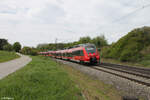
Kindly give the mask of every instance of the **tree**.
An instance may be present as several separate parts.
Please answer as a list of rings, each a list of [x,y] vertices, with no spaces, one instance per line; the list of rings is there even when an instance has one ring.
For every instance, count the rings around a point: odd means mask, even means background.
[[[13,49],[14,51],[19,52],[20,49],[21,51],[21,44],[19,42],[15,42],[13,45]]]
[[[10,51],[14,50],[13,49],[11,44],[8,44],[3,46],[3,50]]]
[[[33,55],[34,56],[38,54],[36,49],[34,48],[27,47],[23,47],[21,51],[21,53],[28,55]]]
[[[98,47],[108,46],[106,45],[108,45],[107,41],[104,36],[103,34],[102,36],[98,36],[93,39],[92,42],[93,43]]]
[[[0,39],[0,50],[3,50],[4,45],[7,45],[8,43],[9,42],[5,39]]]
[[[87,37],[81,37],[79,41],[79,43],[83,44],[84,43],[91,43],[91,39],[88,35]]]

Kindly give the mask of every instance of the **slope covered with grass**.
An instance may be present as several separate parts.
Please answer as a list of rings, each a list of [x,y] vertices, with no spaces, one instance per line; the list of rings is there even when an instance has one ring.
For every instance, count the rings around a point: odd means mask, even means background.
[[[18,55],[14,52],[0,51],[0,63],[3,62],[11,60],[19,57],[19,55]]]
[[[144,59],[148,59],[150,60],[149,58],[150,54],[150,27],[145,27],[141,28],[135,29],[134,30],[130,32],[126,35],[123,37],[118,41],[112,45],[110,46],[112,47],[103,49],[103,56],[106,58],[111,58],[116,59],[121,61],[125,61],[138,62],[143,60]]]
[[[71,81],[70,77],[60,65],[53,61],[48,58],[42,57],[31,57],[33,58],[31,62],[28,65],[14,73],[5,78],[1,80],[0,81],[0,98],[2,98],[7,97],[12,98],[15,100],[83,100],[82,95],[80,91],[81,90],[77,88],[73,81]]]

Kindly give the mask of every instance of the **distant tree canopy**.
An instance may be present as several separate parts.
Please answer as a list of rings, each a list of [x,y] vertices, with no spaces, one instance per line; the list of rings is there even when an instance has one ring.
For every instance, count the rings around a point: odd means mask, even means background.
[[[98,36],[94,38],[93,37],[92,43],[96,45],[97,47],[101,47],[106,46],[108,45],[107,41],[104,36],[103,34],[102,36]]]
[[[13,45],[13,47],[14,51],[19,52],[20,49],[21,51],[21,44],[19,42],[15,42]]]
[[[7,45],[8,43],[9,42],[5,39],[0,39],[0,50],[3,50],[3,46]]]
[[[95,44],[98,48],[100,48],[104,46],[107,46],[108,45],[107,41],[103,35],[102,36],[98,36],[92,39],[88,36],[84,37],[82,37],[78,40],[80,41],[77,41],[69,43],[60,43],[54,44],[56,43],[44,44],[39,44],[37,47],[37,49],[41,51],[56,50],[62,49],[75,46],[76,45],[80,44],[91,43]]]
[[[144,27],[142,28],[134,29],[134,30],[130,32],[115,43],[109,48],[105,48],[105,50],[103,50],[103,56],[107,58],[112,58],[117,59],[121,61],[140,61],[144,56],[149,55],[150,55],[150,50],[147,48],[150,47],[150,27]],[[149,50],[149,53],[143,53],[147,50]]]
[[[34,56],[37,55],[37,51],[38,53],[37,49],[29,47],[23,47],[21,50],[22,55],[23,54],[30,55]]]
[[[3,46],[3,50],[8,51],[13,51],[13,48],[11,44],[7,44]]]
[[[90,37],[88,36],[86,37],[81,37],[79,41],[78,42],[82,44],[87,43],[91,43],[92,42]]]

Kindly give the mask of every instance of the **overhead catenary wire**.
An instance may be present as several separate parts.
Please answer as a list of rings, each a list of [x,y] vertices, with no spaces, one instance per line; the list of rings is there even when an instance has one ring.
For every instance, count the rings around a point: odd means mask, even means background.
[[[150,7],[150,4],[146,4],[148,5],[143,5],[142,7],[138,8],[135,10],[129,13],[128,14],[121,17],[113,21],[113,23],[115,23],[123,20],[124,19],[125,19],[130,16],[136,13],[137,12],[149,7]]]
[[[112,23],[114,26],[116,22],[116,24],[119,22],[123,21],[129,17],[130,16],[146,8],[150,7],[150,4],[146,4],[148,5],[143,5],[142,7],[138,8],[127,14],[119,18],[112,21]],[[100,27],[95,30],[96,32],[97,30],[98,29],[102,29],[102,27],[107,27],[105,26],[110,27],[108,26],[112,27],[112,25],[108,24],[110,25],[102,26]],[[93,31],[92,30],[92,32],[93,32]]]
[[[111,27],[113,26],[114,28],[117,23],[118,25],[118,23],[123,21],[129,17],[134,15],[136,13],[143,10],[144,9],[148,8],[149,6],[150,8],[150,3],[148,4],[142,4],[144,5],[140,7],[135,9],[136,10],[133,10],[129,13],[125,15],[124,15],[121,17],[112,21],[111,24],[108,24],[104,26],[105,25],[102,25],[94,30],[90,32],[98,32],[96,31],[104,28],[102,27],[108,27],[106,28]],[[139,24],[138,26],[145,25],[146,24],[150,24],[149,22],[150,22],[150,21],[148,21],[145,23],[140,24],[142,25]],[[132,22],[132,24],[133,24],[133,23]],[[112,24],[113,24],[113,25],[112,26]],[[131,25],[131,24],[130,23],[130,25]]]

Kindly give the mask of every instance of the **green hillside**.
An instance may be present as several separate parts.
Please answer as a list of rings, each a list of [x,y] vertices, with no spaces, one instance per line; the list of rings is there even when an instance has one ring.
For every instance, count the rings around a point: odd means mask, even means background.
[[[103,49],[103,57],[107,58],[111,58],[122,61],[126,62],[128,61],[132,62],[136,62],[145,60],[145,61],[149,59],[150,61],[150,27],[141,27],[143,28],[138,28],[133,30],[119,40],[115,43],[113,44],[109,47]]]

